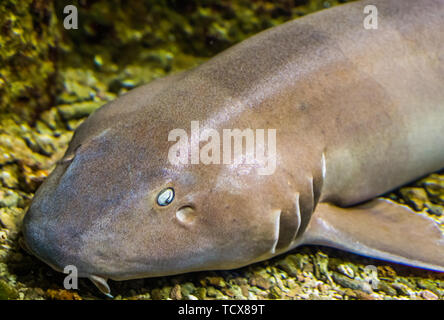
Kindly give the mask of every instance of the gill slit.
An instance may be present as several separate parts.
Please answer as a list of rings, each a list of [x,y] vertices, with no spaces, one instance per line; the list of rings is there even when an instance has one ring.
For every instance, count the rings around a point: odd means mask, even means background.
[[[298,233],[301,226],[301,221],[300,202],[300,196],[299,192],[296,193],[295,202],[295,207],[297,218],[297,227],[292,240],[290,243],[289,247],[292,247],[295,242],[297,238]]]
[[[279,209],[277,215],[275,223],[275,227],[274,242],[271,249],[271,254],[275,254],[276,250],[276,247],[278,243],[280,234],[280,217],[282,212],[283,211]]]

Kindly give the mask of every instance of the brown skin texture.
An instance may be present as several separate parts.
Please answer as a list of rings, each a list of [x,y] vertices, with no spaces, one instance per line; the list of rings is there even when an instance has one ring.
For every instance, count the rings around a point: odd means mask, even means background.
[[[33,253],[58,270],[69,264],[77,265],[80,276],[88,277],[92,275],[119,280],[181,273],[198,270],[229,269],[266,259],[300,244],[318,202],[349,206],[365,201],[443,166],[444,158],[444,0],[410,1],[389,0],[352,3],[308,16],[261,33],[222,53],[195,69],[154,82],[136,89],[99,109],[78,128],[63,160],[39,189],[24,220],[24,235],[27,245]],[[201,130],[211,127],[221,133],[223,129],[276,129],[277,162],[275,174],[262,176],[250,165],[173,165],[168,160],[168,151],[173,143],[168,141],[168,132],[179,127],[189,131],[191,121],[200,121]],[[363,8],[368,3],[376,5],[379,12],[379,30],[363,29]],[[169,206],[161,207],[156,204],[157,194],[167,186],[175,189],[175,198]],[[192,207],[194,220],[188,224],[179,222],[175,214],[182,207]]]

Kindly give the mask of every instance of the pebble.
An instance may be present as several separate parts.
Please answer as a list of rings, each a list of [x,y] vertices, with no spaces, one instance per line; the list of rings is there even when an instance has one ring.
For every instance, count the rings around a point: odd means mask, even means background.
[[[434,215],[439,217],[443,215],[444,213],[444,208],[441,206],[430,203],[428,203],[426,204],[427,210],[427,212]]]
[[[22,218],[23,218],[23,212],[17,209],[4,208],[0,208],[0,224],[10,231],[18,231],[18,227],[20,226]]]
[[[245,285],[241,285],[240,288],[243,296],[248,297],[249,295],[249,286],[244,284]]]
[[[78,102],[80,103],[62,105],[58,106],[58,110],[63,120],[68,121],[74,119],[84,118],[89,115],[93,112],[103,104],[100,100],[99,102],[93,101],[86,101],[84,102]]]
[[[182,296],[188,296],[196,291],[196,288],[193,283],[189,282],[184,282],[186,283],[181,284],[181,292]]]
[[[58,290],[49,289],[46,291],[46,295],[47,295],[49,299],[58,300],[82,300],[82,299],[76,291],[70,290],[66,290],[62,289]]]
[[[288,255],[283,259],[279,260],[276,265],[276,266],[280,268],[284,271],[290,276],[292,277],[296,277],[300,271],[299,270],[296,266],[298,265],[298,261],[292,256],[294,255]]]
[[[0,280],[0,300],[2,300],[17,299],[19,296],[19,294],[17,290],[7,282],[1,279]]]
[[[444,204],[444,176],[437,174],[433,174],[429,176],[422,180],[422,184],[424,187],[426,191],[431,198],[433,200],[437,202],[438,203]]]
[[[170,295],[171,299],[180,300],[182,299],[181,286],[178,284],[176,284],[172,289]]]
[[[213,286],[214,286],[221,288],[226,287],[226,284],[223,278],[221,277],[206,277],[206,282]]]
[[[373,291],[370,284],[362,280],[355,279],[351,279],[348,277],[333,271],[332,276],[334,281],[338,284],[345,288],[350,288],[356,290],[360,290],[367,293],[372,293]]]
[[[415,187],[406,187],[400,189],[400,193],[407,204],[411,205],[416,211],[422,211],[425,207],[426,202],[427,204],[428,199],[426,191],[424,189]]]
[[[379,298],[373,294],[359,290],[356,290],[356,295],[358,299],[363,300],[376,300]]]
[[[438,300],[438,296],[432,292],[427,290],[422,290],[424,291],[421,291],[420,295],[423,299],[428,300]]]
[[[20,199],[19,195],[15,192],[11,190],[7,189],[4,189],[0,190],[0,207],[17,207],[18,204]]]
[[[400,283],[394,283],[393,282],[392,287],[395,288],[398,294],[406,296],[410,296],[411,294],[411,290],[407,285]]]
[[[396,296],[397,294],[397,293],[396,289],[395,289],[386,282],[384,281],[380,281],[378,284],[378,291],[380,291],[384,292],[388,295],[391,296]]]
[[[354,272],[353,268],[348,265],[344,264],[342,264],[338,266],[338,271],[352,279],[354,278]]]
[[[48,110],[43,112],[42,113],[40,116],[41,121],[46,125],[52,130],[56,130],[59,126],[59,121],[60,121],[58,113],[56,108],[52,108]]]
[[[270,289],[271,285],[271,284],[268,280],[263,277],[258,275],[254,275],[249,281],[250,285],[255,286],[256,286],[259,288],[266,290]]]
[[[327,255],[320,251],[318,251],[315,256],[313,266],[314,264],[314,270],[316,278],[320,279],[321,277],[322,276],[326,278],[331,284],[332,282],[331,277],[328,268],[329,259],[328,255]]]
[[[19,183],[17,175],[17,166],[15,165],[10,165],[8,166],[3,166],[0,175],[0,179],[3,185],[4,186],[10,189],[19,187]]]

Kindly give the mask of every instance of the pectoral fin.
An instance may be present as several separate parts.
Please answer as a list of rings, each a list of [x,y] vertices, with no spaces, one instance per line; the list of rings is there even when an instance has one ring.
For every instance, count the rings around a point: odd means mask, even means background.
[[[358,206],[346,208],[341,208],[324,202],[318,205],[306,231],[302,242],[306,244],[318,244],[337,248],[358,254],[428,269],[444,272],[444,236],[436,222],[427,217],[414,213],[407,207],[385,199],[377,199]]]

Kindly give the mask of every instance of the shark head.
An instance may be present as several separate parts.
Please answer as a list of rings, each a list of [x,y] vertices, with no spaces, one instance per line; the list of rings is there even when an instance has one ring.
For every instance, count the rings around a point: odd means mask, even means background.
[[[200,270],[231,269],[274,256],[279,234],[280,207],[274,205],[280,198],[270,201],[271,194],[262,186],[270,177],[247,174],[235,166],[192,164],[173,164],[168,161],[168,152],[171,144],[168,140],[168,132],[175,126],[167,121],[155,124],[142,123],[138,112],[126,114],[125,121],[103,121],[104,110],[99,109],[78,128],[64,157],[37,191],[24,220],[23,232],[26,245],[32,253],[56,270],[61,271],[67,266],[75,266],[79,277],[88,277],[105,293],[110,294],[106,279],[121,280],[177,274]]]

